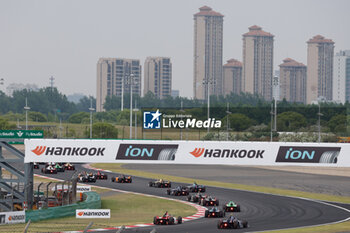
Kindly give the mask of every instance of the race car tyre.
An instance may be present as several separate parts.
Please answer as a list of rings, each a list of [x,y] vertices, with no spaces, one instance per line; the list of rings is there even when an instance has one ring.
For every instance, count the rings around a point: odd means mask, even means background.
[[[191,196],[187,196],[187,201],[191,201]]]
[[[152,187],[153,182],[149,182],[148,185],[150,187]]]
[[[239,224],[237,223],[239,222],[235,221],[233,223],[233,229],[238,229]]]
[[[246,220],[242,220],[242,224],[244,228],[247,228],[248,226],[248,222]]]
[[[132,183],[132,179],[130,179],[129,183]]]
[[[201,202],[201,205],[204,206],[206,205],[206,200],[203,199]]]
[[[237,212],[240,212],[240,205],[237,205],[237,209],[236,207]]]
[[[175,160],[175,156],[177,149],[171,148],[166,148],[162,150],[161,150],[160,154],[159,152],[158,160]]]
[[[171,217],[169,219],[169,225],[175,224],[174,223],[174,219],[175,218]]]
[[[215,205],[218,206],[219,206],[219,200],[216,200]]]
[[[113,182],[115,182],[115,177],[112,177],[111,180]]]
[[[154,217],[153,224],[155,224],[156,226],[157,222],[157,217]]]
[[[169,183],[168,187],[170,188],[171,187],[171,183]]]
[[[182,222],[182,217],[180,216],[178,216],[178,224],[181,224]]]
[[[205,210],[205,217],[206,219],[209,215],[209,211],[207,210]]]
[[[222,220],[219,220],[217,224],[217,228],[219,229],[223,228],[221,227],[222,223]]]
[[[160,183],[158,183],[157,186],[159,188],[161,188],[162,184]]]
[[[167,195],[170,195],[170,190],[168,188],[167,193]]]

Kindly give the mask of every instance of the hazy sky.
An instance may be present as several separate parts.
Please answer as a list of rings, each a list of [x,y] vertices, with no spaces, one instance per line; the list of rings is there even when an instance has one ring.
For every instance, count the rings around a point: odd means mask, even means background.
[[[5,84],[2,90],[10,83],[36,84],[40,87],[48,86],[51,74],[55,79],[55,86],[65,94],[82,93],[95,96],[96,76],[96,63],[100,57],[140,58],[142,66],[147,56],[164,56],[171,57],[173,66],[173,89],[179,89],[182,96],[192,97],[193,61],[193,14],[197,13],[200,6],[207,5],[224,15],[224,32],[223,61],[231,58],[242,59],[242,34],[248,31],[248,27],[255,24],[260,26],[266,31],[275,35],[274,50],[274,70],[278,68],[284,58],[289,57],[306,64],[307,52],[306,41],[315,35],[320,34],[335,41],[335,51],[350,49],[350,1],[346,0],[183,0],[46,0],[0,0],[0,78],[5,78]]]

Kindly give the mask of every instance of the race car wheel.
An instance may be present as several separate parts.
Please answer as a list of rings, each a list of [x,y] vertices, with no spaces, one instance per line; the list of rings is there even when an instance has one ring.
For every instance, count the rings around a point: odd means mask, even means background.
[[[216,200],[216,201],[215,205],[218,206],[219,206],[219,200]]]
[[[240,205],[237,205],[237,212],[240,212]]]
[[[180,216],[178,216],[178,224],[181,224],[182,222],[182,217]]]
[[[129,183],[132,183],[132,179],[130,179]]]
[[[171,217],[169,219],[169,225],[175,224],[174,223],[174,219],[175,218]]]
[[[152,182],[149,182],[148,186],[151,187],[152,187]]]
[[[233,229],[238,229],[239,224],[237,223],[239,222],[235,221],[233,223]]]
[[[115,182],[115,177],[112,177],[111,180],[113,182]]]
[[[187,196],[187,201],[191,201],[191,196]]]
[[[248,222],[246,220],[242,220],[242,224],[244,228],[247,228],[248,226]]]
[[[167,193],[167,195],[170,195],[170,190],[168,188]]]
[[[171,188],[171,183],[169,183],[168,187]]]
[[[203,217],[207,218],[209,215],[209,211],[207,210],[205,210],[205,216]]]
[[[157,217],[154,217],[153,224],[156,225],[157,223]]]
[[[223,228],[221,227],[222,225],[222,220],[219,220],[217,224],[217,228],[219,229]]]
[[[163,187],[162,186],[162,184],[158,183],[157,186],[159,188]]]

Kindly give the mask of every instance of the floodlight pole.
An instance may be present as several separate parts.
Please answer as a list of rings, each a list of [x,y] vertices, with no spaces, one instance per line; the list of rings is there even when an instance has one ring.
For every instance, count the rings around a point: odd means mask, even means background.
[[[132,113],[133,109],[132,102],[133,91],[132,90],[134,78],[134,74],[132,73],[131,72],[129,80],[130,82],[129,81],[130,85],[130,128],[129,126],[130,130],[130,139],[132,139]]]
[[[30,109],[30,108],[27,104],[27,98],[26,96],[25,101],[26,105],[25,105],[24,109],[26,113],[26,130],[28,130],[28,112]]]
[[[90,100],[90,109],[89,107],[90,115],[90,139],[92,139],[92,112],[95,110],[92,106],[92,97]]]

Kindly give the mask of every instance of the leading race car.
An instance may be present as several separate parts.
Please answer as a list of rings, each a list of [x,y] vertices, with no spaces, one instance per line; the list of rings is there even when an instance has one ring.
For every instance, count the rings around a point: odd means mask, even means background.
[[[229,201],[227,204],[223,205],[223,208],[225,212],[240,212],[240,205],[232,201]]]
[[[78,174],[78,181],[86,183],[95,183],[96,181],[96,176],[91,173],[87,174],[83,173],[79,173],[81,174]]]
[[[57,162],[54,166],[54,167],[57,171],[58,172],[64,172],[65,170],[63,166],[62,166],[58,163]]]
[[[205,211],[204,217],[206,218],[213,217],[223,217],[225,216],[225,212],[224,211],[219,209],[219,208],[215,206],[216,207],[213,207],[209,210],[205,210]]]
[[[168,225],[181,224],[182,222],[182,218],[183,217],[179,216],[177,218],[168,214],[168,212],[167,212],[162,216],[155,216],[153,222],[154,225]]]
[[[111,180],[112,182],[123,183],[132,183],[132,177],[130,176],[120,175],[117,177],[112,177]]]
[[[217,226],[218,229],[236,229],[247,228],[248,226],[248,222],[245,220],[240,220],[235,217],[231,215],[229,218],[221,220],[218,221]]]
[[[167,188],[170,188],[171,187],[171,183],[172,182],[168,181],[162,179],[158,179],[160,180],[149,181],[149,187]]]
[[[75,166],[69,163],[68,163],[64,164],[65,171],[66,170],[75,170]]]
[[[211,196],[205,196],[205,198],[200,201],[202,202],[198,203],[203,206],[218,206],[219,204],[219,200]]]
[[[204,200],[205,196],[199,193],[198,193],[194,195],[191,195],[187,196],[187,201],[196,203],[200,203],[203,198]]]
[[[108,176],[105,174],[99,171],[98,171],[96,175],[95,174],[96,178],[96,179],[103,180],[107,180]]]
[[[186,187],[188,188],[190,192],[204,192],[206,191],[206,187],[203,185],[199,185],[195,182],[191,185]]]
[[[45,174],[57,174],[57,170],[52,166],[51,165],[47,166],[41,169],[41,172]]]
[[[185,196],[189,195],[189,192],[187,188],[183,186],[179,186],[174,189],[168,189],[167,192],[168,195],[179,196]]]

